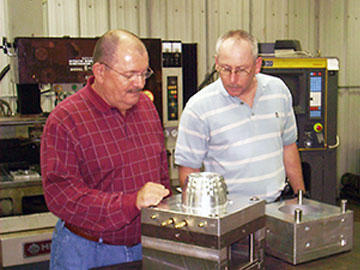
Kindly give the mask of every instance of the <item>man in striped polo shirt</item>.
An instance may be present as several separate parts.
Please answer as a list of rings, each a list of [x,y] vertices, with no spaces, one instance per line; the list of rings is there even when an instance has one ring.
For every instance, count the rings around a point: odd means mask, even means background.
[[[258,55],[256,38],[242,30],[230,31],[219,38],[216,44],[216,68],[219,74],[219,79],[206,87],[193,96],[186,105],[181,117],[175,155],[175,161],[179,166],[179,179],[182,187],[185,183],[186,177],[189,173],[198,172],[203,167],[205,171],[216,172],[224,176],[229,192],[249,196],[256,196],[269,202],[274,201],[281,193],[286,183],[286,177],[296,195],[300,189],[305,191],[299,154],[296,143],[297,137],[297,130],[290,91],[281,79],[260,73],[262,59]]]

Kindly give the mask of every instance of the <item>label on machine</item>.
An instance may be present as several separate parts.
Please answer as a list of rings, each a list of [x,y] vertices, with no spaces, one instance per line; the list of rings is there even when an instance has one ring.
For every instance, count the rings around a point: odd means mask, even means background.
[[[24,243],[23,247],[24,249],[24,257],[32,257],[46,254],[50,254],[51,248],[51,239],[49,240],[40,241],[36,242],[32,242]]]

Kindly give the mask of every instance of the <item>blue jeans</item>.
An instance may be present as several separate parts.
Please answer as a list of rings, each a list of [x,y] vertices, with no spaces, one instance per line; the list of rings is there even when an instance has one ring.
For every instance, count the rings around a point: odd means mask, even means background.
[[[142,248],[140,244],[130,247],[119,245],[110,245],[85,239],[71,232],[65,227],[63,221],[59,220],[56,225],[53,235],[51,248],[50,269],[53,270],[86,270],[90,268],[98,267],[134,261],[142,259]]]

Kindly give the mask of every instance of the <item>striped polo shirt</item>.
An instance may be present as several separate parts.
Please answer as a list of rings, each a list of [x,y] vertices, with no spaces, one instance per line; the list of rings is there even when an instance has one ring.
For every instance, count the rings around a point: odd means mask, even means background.
[[[175,153],[175,163],[182,166],[194,168],[200,168],[204,165],[204,170],[210,172],[216,172],[224,176],[229,193],[235,193],[247,196],[257,196],[268,201],[272,201],[279,196],[285,184],[285,172],[283,160],[283,146],[297,142],[297,130],[295,118],[292,106],[292,98],[289,90],[283,81],[276,77],[263,74],[257,74],[257,88],[252,109],[240,99],[229,95],[220,78],[197,93],[188,101],[181,117]]]

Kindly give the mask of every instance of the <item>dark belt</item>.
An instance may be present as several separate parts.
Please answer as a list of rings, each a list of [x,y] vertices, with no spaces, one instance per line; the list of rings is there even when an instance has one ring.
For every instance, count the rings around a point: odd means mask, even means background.
[[[88,240],[101,243],[108,244],[112,244],[106,241],[100,241],[100,238],[98,237],[93,236],[88,234],[79,228],[70,224],[66,223],[64,225],[68,230],[77,235]]]

